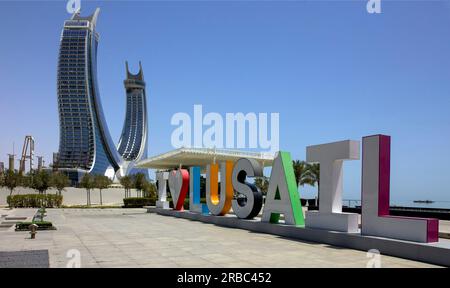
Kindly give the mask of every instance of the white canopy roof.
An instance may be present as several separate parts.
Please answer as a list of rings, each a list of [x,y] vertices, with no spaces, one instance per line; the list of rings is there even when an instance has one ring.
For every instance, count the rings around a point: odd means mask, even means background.
[[[220,162],[228,160],[234,162],[242,158],[256,159],[263,167],[267,166],[271,166],[274,159],[274,155],[270,153],[241,151],[235,150],[200,148],[180,148],[175,150],[139,161],[136,165],[137,168],[145,168],[163,170],[167,170],[177,168],[181,166],[186,167],[199,166],[204,168],[209,164],[216,162]]]

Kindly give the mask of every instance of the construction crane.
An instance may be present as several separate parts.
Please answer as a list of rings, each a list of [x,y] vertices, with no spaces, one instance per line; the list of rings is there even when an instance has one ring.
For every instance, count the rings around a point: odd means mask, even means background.
[[[33,137],[29,135],[28,134],[25,138],[23,147],[22,151],[22,155],[20,161],[19,172],[21,173],[25,172],[25,164],[26,160],[29,160],[30,168],[30,172],[33,172],[34,148],[35,141]]]

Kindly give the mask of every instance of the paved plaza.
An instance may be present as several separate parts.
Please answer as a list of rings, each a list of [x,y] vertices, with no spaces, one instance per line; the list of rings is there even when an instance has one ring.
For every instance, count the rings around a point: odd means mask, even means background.
[[[28,232],[15,232],[12,228],[0,231],[0,252],[16,252],[23,258],[23,251],[35,251],[33,258],[42,255],[49,258],[29,262],[41,265],[47,260],[49,267],[65,267],[73,261],[79,251],[81,267],[366,267],[369,260],[366,252],[320,244],[300,241],[267,234],[254,233],[244,230],[227,228],[199,222],[147,213],[145,209],[48,209],[48,216],[46,220],[52,221],[57,228],[57,231],[39,231],[35,240],[30,240]],[[436,267],[428,264],[387,256],[381,256],[381,267]],[[14,253],[0,253],[0,267],[13,266],[15,260],[4,255],[14,255]],[[19,209],[22,214],[33,213],[33,209]]]

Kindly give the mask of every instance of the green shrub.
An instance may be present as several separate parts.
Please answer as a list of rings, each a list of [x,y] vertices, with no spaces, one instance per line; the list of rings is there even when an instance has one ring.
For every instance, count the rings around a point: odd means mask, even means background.
[[[155,198],[129,197],[131,198],[125,198],[123,199],[124,203],[124,208],[141,208],[144,206],[155,206],[156,204],[157,199]],[[184,201],[184,202],[183,206],[185,210],[189,210],[189,199],[187,196]],[[173,209],[173,202],[171,197],[167,197],[167,201],[169,202],[169,207]],[[201,198],[201,203],[206,203],[206,198]]]
[[[184,210],[189,210],[189,207],[190,201],[189,197],[186,197],[184,201],[184,202],[183,206]],[[167,201],[169,202],[169,207],[172,208],[173,208],[173,201],[171,197],[167,197]],[[200,201],[200,203],[206,203],[206,198],[201,198]]]
[[[190,202],[189,198],[185,198],[183,206],[184,210],[189,210],[189,200]],[[167,200],[169,203],[169,207],[173,209],[174,208],[173,199],[171,197],[167,197],[167,198],[166,202]]]
[[[34,224],[38,225],[37,231],[38,230],[53,230],[57,229],[52,225],[52,222],[44,221],[35,221],[31,222],[20,222],[16,223],[15,228],[16,231],[29,231],[29,225]]]
[[[70,209],[110,209],[114,208],[121,209],[122,207],[123,206],[105,205],[101,205],[103,206],[97,205],[63,205],[59,208]]]
[[[22,195],[12,195],[7,197],[7,202],[10,208],[38,208],[43,206],[49,208],[60,207],[62,203],[63,199],[63,195],[47,194],[26,194]]]
[[[125,198],[123,199],[124,205],[123,207],[126,208],[141,208],[144,206],[154,206],[156,203],[156,198],[149,198],[135,197],[131,197],[129,198]]]

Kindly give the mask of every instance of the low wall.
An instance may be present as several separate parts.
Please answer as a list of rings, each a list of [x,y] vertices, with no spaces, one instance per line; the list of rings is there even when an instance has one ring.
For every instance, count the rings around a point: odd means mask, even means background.
[[[82,188],[78,188],[68,187],[62,192],[63,198],[63,205],[86,205],[86,190]],[[123,205],[124,192],[124,188],[109,188],[102,190],[103,205],[115,205],[119,206]],[[36,190],[28,188],[18,187],[13,191],[13,195],[24,194],[37,194]],[[4,206],[7,205],[6,199],[10,192],[7,188],[0,188],[0,206]],[[100,204],[100,193],[98,189],[93,189],[91,192],[91,204],[96,205]],[[48,189],[46,194],[57,194],[57,189]],[[136,190],[132,188],[131,195],[132,197],[136,196]]]

